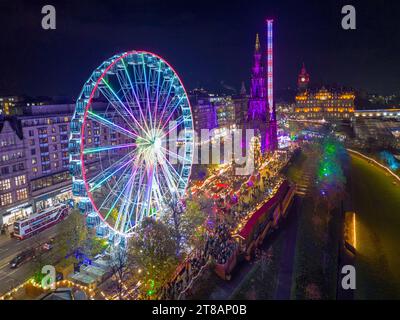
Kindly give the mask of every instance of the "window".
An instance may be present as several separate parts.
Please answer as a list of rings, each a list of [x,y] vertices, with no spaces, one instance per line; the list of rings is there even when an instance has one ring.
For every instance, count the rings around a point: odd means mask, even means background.
[[[33,166],[34,165],[38,162],[37,161],[36,158],[32,158],[31,162]]]
[[[16,195],[17,193],[17,200],[23,200],[28,198],[28,195],[27,188],[25,188],[23,189],[17,190]]]
[[[1,170],[1,174],[4,175],[9,174],[10,170],[9,171],[9,167],[2,167]]]
[[[40,127],[42,128],[38,128],[38,131],[39,135],[46,135],[47,133],[47,128],[45,127]]]
[[[36,153],[36,149],[31,149],[31,155],[35,155]]]
[[[0,180],[0,191],[5,191],[10,189],[11,188],[11,184],[10,179],[3,179],[5,180]]]
[[[17,172],[25,170],[24,169],[24,163],[21,163],[13,165],[13,172]]]
[[[32,137],[34,136],[34,131],[33,130],[29,130],[29,136]]]
[[[12,204],[12,195],[11,193],[7,193],[7,194],[0,195],[0,205],[2,206],[6,206]]]
[[[26,176],[24,175],[19,176],[15,177],[15,184],[16,186],[20,186],[26,184]]]
[[[33,167],[32,170],[32,172],[37,173],[38,172],[38,168],[37,167]]]
[[[47,137],[45,138],[40,138],[39,141],[40,144],[47,144],[48,142],[48,138]]]
[[[43,147],[40,147],[40,152],[43,153],[49,153],[49,147],[47,146]]]

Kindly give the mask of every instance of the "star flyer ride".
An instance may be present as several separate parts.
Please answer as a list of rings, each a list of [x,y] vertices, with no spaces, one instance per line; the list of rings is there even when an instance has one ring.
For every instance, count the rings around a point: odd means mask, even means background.
[[[183,199],[190,175],[193,159],[194,138],[192,114],[187,94],[181,80],[172,67],[164,60],[155,54],[143,51],[131,51],[116,55],[102,63],[87,80],[77,101],[71,124],[71,133],[69,142],[70,158],[70,171],[73,177],[73,194],[82,213],[86,214],[88,226],[96,228],[97,235],[112,238],[116,235],[122,238],[132,236],[144,218],[154,216],[158,217],[169,212],[170,204],[174,199]]]

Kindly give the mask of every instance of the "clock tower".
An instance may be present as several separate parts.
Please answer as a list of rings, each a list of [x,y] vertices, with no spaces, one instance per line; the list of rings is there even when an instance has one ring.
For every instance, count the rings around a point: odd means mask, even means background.
[[[306,70],[304,63],[303,64],[300,74],[298,76],[298,87],[299,91],[303,91],[307,89],[310,79],[309,75]]]

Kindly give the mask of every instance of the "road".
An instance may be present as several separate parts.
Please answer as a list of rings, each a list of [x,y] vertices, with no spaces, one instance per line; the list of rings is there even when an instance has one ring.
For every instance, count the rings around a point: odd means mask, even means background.
[[[350,178],[351,190],[351,196],[356,214],[357,252],[355,264],[357,272],[357,289],[355,293],[355,299],[400,299],[400,256],[399,252],[400,234],[400,186],[396,179],[376,164],[371,163],[356,155],[351,155],[351,174]]]
[[[15,239],[11,239],[7,236],[1,235],[0,238],[0,296],[22,283],[32,276],[32,263],[27,263],[16,269],[11,269],[9,266],[9,262],[16,256],[23,251],[30,248],[35,248],[41,243],[45,242],[51,238],[55,237],[57,233],[57,226],[54,226],[30,238],[22,241]]]

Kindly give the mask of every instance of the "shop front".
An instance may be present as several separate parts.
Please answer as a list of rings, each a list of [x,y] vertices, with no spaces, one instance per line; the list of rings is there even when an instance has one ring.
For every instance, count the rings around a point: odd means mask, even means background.
[[[10,226],[16,221],[19,220],[29,217],[33,212],[33,208],[32,203],[28,202],[21,204],[8,209],[4,212],[2,214],[0,217],[0,226],[3,226],[3,228]]]
[[[70,187],[50,192],[49,193],[43,194],[34,198],[34,207],[37,212],[41,211],[61,203],[67,204],[71,201],[72,197],[72,189],[73,188]]]

